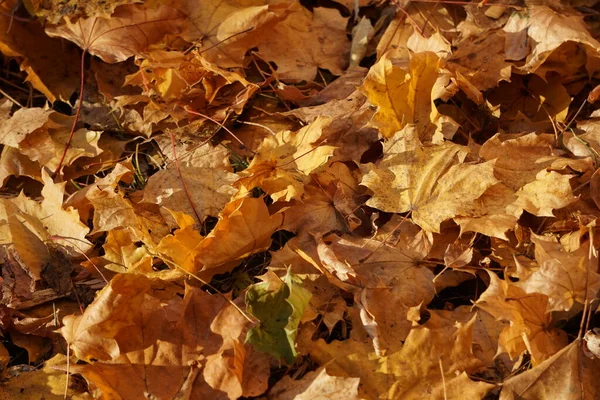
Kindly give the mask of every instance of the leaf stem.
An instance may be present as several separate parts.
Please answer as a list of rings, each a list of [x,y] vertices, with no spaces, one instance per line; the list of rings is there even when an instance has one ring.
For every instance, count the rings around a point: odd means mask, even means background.
[[[58,175],[61,169],[66,156],[67,152],[70,147],[76,128],[77,123],[81,112],[84,93],[84,83],[85,79],[84,72],[85,56],[88,51],[84,49],[81,56],[80,65],[81,70],[80,73],[80,88],[78,102],[76,111],[69,136],[65,145],[64,150],[61,157],[57,167],[52,176],[53,179]]]

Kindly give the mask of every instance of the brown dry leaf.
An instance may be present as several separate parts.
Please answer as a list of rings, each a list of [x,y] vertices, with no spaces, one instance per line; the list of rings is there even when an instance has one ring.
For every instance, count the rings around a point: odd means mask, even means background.
[[[11,17],[19,5],[17,0],[6,0],[0,6],[0,10],[5,16],[0,21],[0,50],[4,56],[21,58],[20,69],[27,73],[27,79],[35,88],[41,92],[52,102],[56,100],[68,101],[71,95],[77,88],[80,73],[78,60],[79,56],[77,49],[71,45],[65,44],[57,39],[49,38],[44,32],[44,28],[35,21],[22,21]]]
[[[308,261],[308,257],[313,256],[312,262],[321,265],[320,269],[327,271],[331,276],[330,281],[341,288],[354,294],[354,301],[360,312],[360,321],[369,337],[373,340],[374,348],[378,356],[399,350],[412,325],[406,316],[410,307],[428,303],[434,298],[433,272],[419,264],[425,256],[419,241],[410,242],[415,237],[403,231],[399,236],[399,242],[397,246],[377,240],[362,239],[349,236],[341,237],[330,235],[321,240],[317,240],[316,254],[303,253],[303,258]],[[300,250],[307,252],[308,246],[304,245]],[[339,285],[336,280],[342,281],[346,285]],[[406,229],[413,234],[416,229]]]
[[[42,128],[47,122],[52,111],[39,108],[23,108],[16,111],[8,120],[3,122],[2,127],[0,127],[0,143],[18,149],[22,141],[26,139],[27,136],[36,130]]]
[[[259,187],[272,197],[273,201],[288,201],[301,196],[304,190],[303,185],[308,175],[325,163],[333,155],[334,147],[325,144],[321,137],[323,129],[330,123],[329,118],[321,117],[296,132],[282,131],[273,136],[267,136],[247,169],[241,172],[238,184],[248,190]]]
[[[334,9],[319,7],[314,8],[312,13],[304,8],[298,3],[294,3],[290,6],[286,18],[277,24],[258,45],[259,54],[267,60],[274,62],[277,66],[277,74],[280,79],[296,81],[312,81],[317,73],[317,68],[328,69],[333,75],[341,75],[347,66],[350,43],[346,35],[347,18],[342,17],[338,11]]]
[[[67,19],[63,25],[47,26],[46,33],[52,37],[61,37],[71,41],[85,51],[100,58],[106,62],[112,63],[121,62],[132,56],[142,53],[151,45],[156,44],[169,34],[175,34],[179,32],[183,16],[179,11],[164,5],[151,6],[129,5],[124,5],[117,8],[110,18],[105,18],[96,16],[85,19],[80,19],[73,23]]]
[[[530,5],[526,10],[514,13],[505,25],[504,30],[507,34],[505,52],[508,58],[520,60],[525,55],[527,56],[525,64],[518,69],[528,73],[536,71],[548,58],[554,51],[567,42],[573,42],[583,44],[589,57],[600,57],[597,50],[600,44],[588,31],[581,15],[577,13],[566,12],[565,10],[557,11],[544,5]],[[523,41],[526,47],[531,47],[530,54],[523,54]],[[564,59],[562,63],[567,64],[574,61],[573,59]],[[526,31],[526,35],[521,34]]]
[[[210,106],[210,112],[206,111],[213,119],[226,120],[228,115],[234,112],[240,115],[250,97],[258,90],[258,86],[249,82],[239,73],[222,69],[206,60],[200,52],[192,51],[187,53],[181,52],[156,50],[148,54],[147,58],[139,62],[139,70],[125,78],[124,85],[138,86],[143,92],[144,98],[135,95],[130,98],[149,103],[145,107],[144,111],[157,108],[165,111],[177,121],[190,118],[186,110],[190,109],[203,110]],[[122,101],[126,98],[121,96]],[[188,126],[187,130],[192,131]]]
[[[361,167],[365,174],[361,183],[373,191],[373,196],[365,204],[387,212],[403,213],[411,211],[411,217],[413,221],[427,231],[439,232],[440,223],[453,217],[473,215],[473,201],[477,200],[485,191],[497,182],[493,174],[494,163],[470,164],[463,163],[468,151],[463,147],[447,142],[440,145],[424,146],[419,142],[414,127],[407,127],[398,133],[384,145],[384,158],[377,166],[369,165]]]
[[[461,228],[461,232],[478,232],[488,236],[507,240],[506,232],[515,228],[518,218],[508,212],[508,207],[516,201],[516,196],[513,190],[502,183],[497,183],[486,190],[482,196],[478,199],[474,209],[472,215],[467,217],[460,216],[453,219]]]
[[[50,24],[59,24],[63,18],[68,18],[77,17],[81,15],[92,16],[98,16],[109,17],[117,6],[128,4],[138,3],[138,0],[119,0],[107,2],[101,0],[87,1],[83,3],[74,0],[58,1],[24,0],[24,5],[31,14],[41,18],[45,18]]]
[[[504,35],[497,31],[489,31],[483,36],[461,41],[445,65],[450,71],[461,73],[478,91],[483,91],[497,86],[500,81],[509,81],[511,76],[511,65],[505,61],[503,54],[505,42]]]
[[[226,148],[222,146],[215,146],[202,140],[196,136],[179,136],[175,143],[175,153],[181,166],[189,167],[210,168],[221,168],[228,171],[232,170],[228,152]],[[158,136],[156,140],[162,153],[170,163],[174,163],[174,157],[173,146],[170,137]]]
[[[231,263],[257,252],[266,250],[271,245],[271,235],[282,225],[282,214],[270,215],[267,207],[262,199],[252,198],[242,198],[228,203],[220,214],[218,223],[208,235],[200,240],[201,236],[191,228],[190,222],[194,221],[188,216],[180,220],[180,229],[175,234],[164,237],[156,248],[157,253],[161,256],[190,272],[206,271],[207,275],[211,276],[217,273],[216,268],[221,266],[230,271]]]
[[[57,113],[39,108],[19,109],[7,122],[0,131],[0,143],[18,149],[22,155],[27,156],[31,161],[36,162],[53,171],[57,168],[63,155],[65,146],[69,138],[72,121],[72,117],[66,117]],[[64,156],[63,165],[68,166],[78,159],[84,157],[96,157],[104,151],[97,146],[101,136],[101,132],[93,131],[82,128],[75,132],[71,141],[70,146]]]
[[[493,386],[482,382],[475,382],[469,379],[468,374],[477,370],[482,365],[473,355],[471,338],[474,319],[465,324],[460,323],[429,328],[427,324],[412,329],[401,350],[386,357],[378,357],[373,353],[369,345],[351,340],[341,342],[335,341],[329,344],[322,340],[307,343],[307,350],[314,359],[323,365],[327,363],[329,373],[340,376],[361,377],[361,384],[358,394],[372,398],[387,398],[420,399],[424,398],[441,399],[448,398],[481,399]]]
[[[545,294],[528,294],[521,288],[507,280],[500,280],[494,273],[489,273],[491,281],[488,287],[475,304],[493,316],[497,319],[509,321],[510,325],[501,332],[499,340],[499,351],[506,352],[513,360],[525,351],[530,353],[534,367],[546,360],[567,345],[567,337],[564,331],[554,328],[552,322],[552,315],[548,310],[549,299]]]
[[[216,267],[230,261],[240,259],[253,253],[266,250],[271,242],[271,235],[281,226],[282,218],[281,214],[270,215],[267,207],[262,199],[247,198],[234,201],[225,206],[219,217],[219,221],[213,230],[196,248],[203,269],[208,269]]]
[[[62,400],[66,395],[69,399],[78,400],[89,400],[93,398],[90,394],[66,386],[68,374],[62,368],[68,360],[63,354],[58,354],[45,362],[43,368],[38,369],[31,371],[22,373],[3,384],[0,388],[0,398],[8,400],[9,399],[35,400],[40,399],[40,394],[43,394],[43,398],[47,400]]]
[[[145,209],[124,196],[126,194],[118,187],[119,180],[131,172],[124,165],[117,170],[113,171],[113,175],[108,176],[83,190],[82,196],[78,200],[83,208],[93,207],[93,223],[94,229],[91,233],[106,232],[124,228],[129,230],[134,239],[143,241],[146,245],[153,247],[168,233],[169,228],[156,209]]]
[[[295,400],[330,399],[341,398],[351,400],[359,400],[358,389],[360,378],[338,377],[327,374],[326,368],[321,368],[320,370],[308,372],[301,380],[293,380],[287,375],[275,385],[269,392],[269,397],[276,400]]]
[[[165,3],[184,12],[187,16],[182,29],[181,35],[186,41],[198,43],[199,50],[211,61],[223,68],[243,67],[243,59],[246,52],[257,45],[265,34],[278,22],[286,16],[289,5],[285,3],[266,5],[264,1],[256,0],[229,0],[225,1],[215,0],[204,1],[200,4],[194,1],[184,0],[172,0]]]
[[[207,216],[217,216],[223,208],[237,191],[232,185],[238,178],[237,175],[221,169],[214,168],[182,167],[178,169],[174,165],[170,168],[164,169],[151,176],[144,191],[144,197],[142,201],[156,204],[174,211],[181,211],[196,218],[196,223],[200,225]]]
[[[503,383],[500,395],[501,400],[521,399],[526,400],[558,398],[567,400],[594,399],[600,390],[600,384],[596,376],[600,371],[600,362],[596,357],[591,358],[582,353],[582,346],[581,339],[577,339],[553,356],[534,368],[510,378]]]
[[[495,160],[494,169],[495,176],[514,191],[535,180],[538,173],[550,166],[561,155],[551,148],[555,137],[550,134],[539,134],[532,133],[519,136],[503,134],[497,134],[488,140],[479,150],[479,156],[486,160]]]
[[[553,210],[565,207],[575,202],[577,199],[574,195],[570,183],[571,175],[565,175],[552,171],[541,171],[536,175],[536,180],[525,185],[516,192],[517,200],[509,206],[509,212],[519,217],[524,209],[533,215],[550,217],[554,216]]]
[[[125,229],[116,229],[108,232],[103,248],[105,253],[102,257],[110,264],[103,266],[110,270],[123,273],[137,271],[143,273],[151,269],[152,260],[150,255],[145,248],[136,246],[135,242],[131,236],[129,230]]]
[[[419,4],[417,8],[413,4],[407,3],[406,13],[394,11],[394,18],[389,24],[377,46],[378,59],[382,58],[385,53],[389,53],[393,58],[408,59],[411,51],[417,53],[427,51],[432,51],[437,53],[439,57],[444,58],[450,54],[450,44],[457,33],[456,24],[456,18],[447,8],[425,3]],[[425,38],[420,32],[423,27],[428,27]]]
[[[88,365],[71,366],[71,371],[81,373],[105,396],[136,399],[144,397],[143,393],[147,393],[158,399],[195,396],[214,396],[219,389],[225,392],[233,399],[243,395],[252,396],[260,395],[266,388],[268,369],[259,366],[265,361],[263,356],[248,349],[239,340],[248,321],[221,296],[212,296],[187,285],[184,299],[177,297],[166,300],[165,295],[177,288],[157,280],[150,280],[140,275],[126,274],[115,276],[110,283],[87,309],[83,316],[66,318],[61,332],[77,356],[91,361]],[[249,380],[248,375],[254,376],[254,380]]]
[[[282,228],[299,234],[308,233],[314,234],[319,233],[327,233],[331,231],[350,231],[357,227],[362,222],[353,213],[360,205],[357,201],[360,188],[355,177],[352,172],[345,164],[337,162],[331,164],[327,169],[320,173],[313,175],[313,179],[306,187],[301,200],[296,200],[292,206],[284,211],[284,223]]]
[[[432,90],[438,77],[439,59],[434,53],[415,53],[407,65],[395,66],[389,58],[383,57],[371,68],[360,90],[368,97],[370,103],[378,107],[378,112],[374,115],[372,123],[379,129],[384,137],[391,137],[409,124],[414,124],[420,137],[426,137],[431,124],[431,116],[433,105]]]
[[[598,262],[596,255],[590,255],[589,242],[587,242],[575,251],[571,252],[566,252],[554,238],[532,235],[531,239],[535,246],[535,257],[540,267],[526,279],[519,282],[519,286],[529,293],[541,293],[548,296],[548,312],[555,311],[569,311],[576,302],[583,304],[587,300],[595,298],[597,293],[600,289],[600,276],[596,270]]]
[[[26,197],[22,192],[16,199],[2,199],[1,218],[4,222],[0,227],[0,243],[8,246],[14,250],[33,279],[40,279],[43,265],[47,260],[49,255],[46,243],[51,240],[62,247],[67,254],[73,257],[77,257],[91,248],[92,244],[85,238],[90,229],[80,221],[79,213],[71,207],[63,208],[63,200],[65,183],[55,183],[45,172],[43,178],[45,183],[42,193],[43,199],[41,203]]]

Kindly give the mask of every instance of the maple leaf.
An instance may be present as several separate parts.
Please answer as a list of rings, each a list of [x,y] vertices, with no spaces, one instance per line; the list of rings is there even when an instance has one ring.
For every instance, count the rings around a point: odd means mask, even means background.
[[[30,21],[11,18],[19,4],[17,0],[7,0],[0,5],[0,10],[9,17],[0,19],[0,50],[5,56],[21,58],[20,69],[27,73],[27,81],[31,83],[33,87],[41,92],[52,102],[59,100],[67,101],[76,88],[79,74],[79,67],[77,49],[73,46],[63,44],[60,40],[51,38],[44,34],[44,29],[40,24]],[[48,61],[52,60],[53,67],[48,66]]]
[[[297,354],[295,343],[298,326],[311,297],[310,292],[303,288],[301,282],[288,271],[281,286],[276,292],[269,290],[269,282],[252,285],[246,292],[246,305],[249,313],[259,319],[259,325],[248,331],[246,341],[254,346],[259,350],[273,355],[278,358],[283,358],[289,365],[295,361]]]
[[[499,342],[500,348],[512,358],[518,357],[525,349],[530,352],[534,365],[541,363],[563,348],[568,343],[565,332],[552,327],[552,316],[548,311],[548,296],[541,294],[528,294],[522,289],[506,280],[500,280],[496,275],[489,273],[491,280],[489,286],[476,303],[476,306],[484,310],[498,319],[510,321],[510,325],[501,332]]]
[[[173,166],[172,168],[164,169],[153,175],[148,181],[144,193],[144,197],[142,201],[155,203],[174,211],[181,211],[196,218],[199,225],[208,216],[217,216],[220,211],[237,191],[232,185],[238,178],[237,175],[226,171],[212,168],[182,167],[177,169]]]
[[[321,173],[313,175],[313,181],[304,187],[305,191],[301,200],[296,200],[297,204],[284,211],[284,229],[301,234],[308,232],[313,234],[317,232],[325,233],[336,230],[341,231],[355,229],[362,222],[352,212],[358,207],[357,196],[360,189],[350,169],[344,163],[333,163],[329,168]]]
[[[153,281],[140,275],[132,274],[122,274],[114,277],[111,282],[88,308],[83,316],[65,318],[65,326],[60,330],[78,358],[90,360],[90,364],[70,367],[90,380],[106,396],[117,396],[123,398],[138,398],[140,393],[147,392],[158,398],[172,398],[178,396],[189,396],[192,390],[198,395],[214,393],[213,385],[230,394],[232,399],[244,395],[259,395],[267,389],[265,373],[269,371],[258,366],[265,361],[259,354],[243,348],[239,341],[244,325],[249,322],[223,297],[209,295],[197,289],[186,287],[184,298],[166,302],[161,299],[161,293],[177,291],[175,286],[157,280]],[[251,371],[257,382],[247,379],[250,364],[258,367]],[[204,321],[200,326],[195,321]]]
[[[360,399],[358,392],[359,378],[340,377],[329,375],[324,367],[318,370],[309,372],[299,380],[295,381],[287,376],[282,379],[271,389],[270,394],[273,399],[284,400],[292,399],[303,400],[308,400],[316,398],[342,398],[350,400],[356,400]]]
[[[527,56],[525,64],[519,68],[523,71],[530,72],[537,70],[556,49],[568,42],[575,42],[583,44],[591,57],[598,57],[597,49],[600,43],[590,34],[583,23],[580,15],[566,12],[559,12],[544,5],[531,5],[526,12],[513,14],[504,27],[507,37],[505,52],[510,59],[520,60]],[[523,48],[527,49],[531,46],[531,52],[523,54]],[[533,45],[523,45],[523,42],[533,43]]]
[[[52,169],[56,168],[62,156],[69,134],[71,118],[62,116],[57,113],[39,108],[19,109],[7,122],[0,131],[0,143],[18,149],[22,155],[26,156],[31,160]],[[97,156],[103,152],[98,145],[101,133],[83,128],[76,132],[75,139],[71,141],[71,145],[65,154],[63,164],[69,165],[79,158]]]
[[[553,356],[542,363],[537,367],[510,378],[503,382],[500,399],[507,400],[516,398],[529,399],[537,399],[547,397],[549,392],[553,398],[554,396],[566,399],[581,399],[594,398],[600,389],[596,375],[600,370],[600,362],[598,358],[583,355],[581,339],[577,339]]]
[[[269,215],[268,210],[262,199],[250,198],[242,198],[228,203],[219,215],[219,220],[216,226],[204,239],[193,228],[193,217],[180,215],[178,219],[181,228],[173,234],[165,236],[156,247],[158,254],[189,272],[206,271],[208,278],[217,273],[217,266],[229,271],[233,267],[232,263],[253,253],[262,251],[269,247],[271,240],[271,236],[280,226],[282,222],[282,214]]]
[[[482,382],[473,382],[466,374],[477,370],[481,364],[472,354],[470,340],[474,319],[465,324],[460,323],[430,327],[426,324],[412,329],[401,350],[386,357],[377,357],[368,345],[357,341],[349,340],[342,342],[334,341],[328,344],[322,339],[310,343],[306,350],[321,364],[327,363],[328,370],[335,375],[361,378],[360,395],[372,397],[418,399],[424,396],[442,399],[446,396],[473,399],[481,399],[493,386]]]
[[[568,311],[573,307],[575,302],[583,303],[588,299],[594,298],[600,287],[600,275],[594,270],[597,263],[597,257],[593,255],[590,256],[589,241],[573,252],[566,252],[553,238],[541,237],[532,234],[532,241],[535,245],[535,255],[540,267],[527,278],[520,282],[519,286],[529,293],[542,293],[548,295],[548,312],[555,311]]]
[[[491,29],[485,36],[469,38],[460,42],[456,49],[448,60],[446,67],[452,71],[463,74],[470,84],[480,91],[489,89],[497,86],[500,81],[510,81],[512,67],[510,63],[506,62],[502,54],[505,44],[505,40],[504,35],[499,32]]]
[[[490,187],[498,181],[493,175],[493,162],[478,164],[468,164],[462,163],[468,152],[463,147],[447,142],[440,145],[422,146],[416,135],[415,128],[408,127],[396,134],[394,138],[385,143],[383,160],[376,166],[370,165],[362,167],[364,174],[361,184],[373,190],[373,196],[367,201],[367,205],[388,212],[404,213],[410,211],[412,220],[424,229],[434,232],[439,232],[440,223],[456,216],[468,216],[474,211],[471,202],[477,199]]]
[[[322,131],[329,123],[329,119],[324,117],[318,119],[296,132],[283,131],[274,136],[267,137],[258,150],[258,154],[254,158],[246,170],[242,171],[238,184],[249,190],[259,187],[271,196],[274,201],[289,201],[300,196],[304,192],[303,184],[306,176],[326,162],[333,153],[335,147],[323,144],[321,139]]]
[[[374,125],[379,128],[384,137],[391,137],[409,124],[414,124],[415,128],[421,137],[424,137],[431,123],[432,99],[431,92],[438,76],[439,58],[433,53],[416,53],[411,59],[406,69],[393,65],[391,60],[386,57],[381,58],[370,70],[361,88],[362,92],[366,95],[371,103],[379,107],[374,117]]]
[[[298,3],[292,3],[288,14],[284,20],[276,24],[271,32],[258,44],[259,53],[268,60],[273,61],[278,66],[277,73],[281,79],[299,81],[311,81],[315,78],[318,68],[326,69],[335,75],[340,75],[347,66],[347,61],[341,56],[349,53],[350,43],[346,36],[345,28],[347,23],[347,18],[342,17],[338,11],[334,9],[319,7],[314,8],[312,14]]]
[[[0,211],[0,217],[4,222],[0,227],[0,243],[9,246],[23,263],[27,272],[36,280],[40,279],[43,265],[47,260],[49,255],[46,243],[52,238],[71,256],[76,257],[90,249],[93,245],[85,238],[90,229],[80,221],[79,213],[71,207],[63,208],[63,199],[65,183],[54,183],[45,171],[42,177],[45,183],[42,193],[43,199],[41,203],[26,197],[22,192],[18,197],[11,199],[2,199]]]
[[[158,42],[163,39],[165,35],[179,33],[182,15],[179,11],[164,5],[160,5],[153,8],[136,5],[124,5],[117,8],[110,18],[94,17],[83,19],[79,19],[74,23],[67,19],[63,25],[47,26],[46,33],[52,37],[61,37],[71,41],[87,52],[98,57],[107,62],[114,63],[123,61],[130,57],[145,51],[149,46]]]

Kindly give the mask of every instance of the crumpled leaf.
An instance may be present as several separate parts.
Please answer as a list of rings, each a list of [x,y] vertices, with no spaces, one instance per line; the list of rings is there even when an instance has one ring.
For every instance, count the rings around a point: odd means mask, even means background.
[[[514,13],[504,27],[507,37],[505,52],[509,58],[522,60],[522,56],[515,54],[523,54],[519,50],[522,46],[521,41],[526,42],[531,48],[531,52],[527,54],[526,63],[520,69],[527,72],[535,71],[550,56],[552,52],[565,43],[571,41],[585,45],[590,56],[599,57],[597,50],[600,44],[588,31],[584,24],[580,15],[566,12],[559,12],[545,5],[530,5],[525,12],[518,12]],[[521,32],[526,32],[526,36],[520,35]]]
[[[334,146],[326,145],[321,137],[323,129],[328,126],[330,119],[325,117],[320,117],[310,124],[302,128],[298,132],[283,131],[274,136],[268,136],[264,141],[247,169],[241,172],[238,184],[244,186],[248,191],[258,186],[272,197],[273,201],[289,201],[300,196],[303,192],[303,183],[308,175],[322,165],[333,155]]]
[[[297,354],[295,340],[299,323],[310,300],[311,294],[307,291],[293,274],[288,270],[281,286],[277,291],[270,290],[267,282],[256,284],[250,287],[246,292],[246,305],[248,312],[259,320],[259,325],[248,331],[246,341],[260,351],[268,353],[278,358],[283,358],[289,365],[295,361]]]
[[[160,255],[173,262],[182,268],[190,272],[206,271],[208,279],[218,272],[218,266],[227,271],[232,269],[236,261],[257,252],[263,251],[271,245],[271,236],[280,226],[282,222],[282,214],[270,215],[267,207],[262,199],[252,198],[242,198],[228,203],[220,214],[216,227],[203,239],[192,227],[193,220],[189,216],[180,219],[180,230],[163,238],[155,249]]]
[[[46,244],[51,238],[64,249],[67,254],[73,257],[77,257],[91,248],[92,244],[85,238],[90,229],[80,221],[79,213],[71,207],[63,208],[63,197],[66,183],[54,183],[45,171],[43,177],[45,184],[42,190],[43,201],[39,202],[27,197],[22,193],[17,197],[12,199],[2,199],[0,210],[0,219],[4,221],[0,226],[0,243],[8,246],[14,250],[27,269],[27,273],[37,280],[41,277],[42,268],[49,256]]]
[[[28,11],[32,14],[45,19],[52,24],[58,24],[64,18],[83,15],[90,16],[100,16],[109,17],[115,8],[123,4],[130,4],[138,2],[138,0],[118,0],[109,2],[105,2],[101,0],[87,1],[84,4],[73,0],[59,1],[24,0],[24,4]]]

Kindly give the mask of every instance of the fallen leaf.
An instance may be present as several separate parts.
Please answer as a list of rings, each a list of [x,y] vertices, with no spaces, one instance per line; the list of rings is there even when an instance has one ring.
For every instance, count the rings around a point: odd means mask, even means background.
[[[521,399],[535,399],[555,397],[566,399],[592,399],[599,390],[598,383],[595,377],[600,365],[597,358],[589,358],[581,353],[581,339],[577,339],[553,356],[542,363],[536,368],[530,370],[506,380],[503,384],[500,399],[504,400]]]
[[[392,137],[399,131],[409,124],[413,124],[420,137],[425,137],[431,123],[431,114],[433,105],[431,92],[438,75],[439,59],[434,53],[418,53],[413,55],[408,65],[404,66],[395,66],[390,59],[383,57],[370,69],[360,90],[368,97],[370,103],[378,107],[378,111],[373,118],[373,124],[380,129],[384,137]]]
[[[448,142],[441,145],[421,146],[414,127],[407,127],[386,143],[384,150],[384,159],[376,166],[363,167],[365,174],[361,183],[373,191],[373,195],[366,204],[384,211],[402,213],[411,211],[411,219],[424,229],[433,232],[439,232],[440,223],[456,216],[468,216],[473,213],[473,208],[467,200],[475,201],[490,187],[497,182],[493,175],[494,163],[470,164],[462,163],[467,153],[466,149]]]
[[[160,205],[174,211],[180,211],[195,217],[197,224],[201,224],[207,216],[217,216],[230,199],[238,191],[231,185],[238,179],[237,175],[223,170],[212,168],[182,167],[178,169],[174,167],[162,170],[150,177],[145,188],[143,201]]]
[[[105,18],[97,16],[78,20],[74,23],[67,19],[62,25],[48,26],[45,32],[52,37],[61,37],[71,41],[87,52],[98,57],[107,62],[112,63],[121,62],[132,56],[145,51],[148,47],[160,41],[168,34],[175,34],[179,32],[183,15],[176,10],[164,5],[154,6],[124,5],[117,8],[110,18]]]
[[[278,400],[308,400],[317,398],[322,399],[327,399],[342,398],[350,400],[356,400],[360,399],[358,394],[359,378],[339,377],[329,375],[324,367],[317,371],[312,371],[306,374],[302,379],[295,381],[286,376],[273,387],[269,392],[271,397]]]
[[[328,69],[333,75],[341,75],[347,65],[347,58],[340,58],[340,54],[349,54],[350,44],[346,36],[346,30],[347,18],[342,17],[338,11],[334,9],[319,7],[314,8],[312,13],[302,7],[297,3],[293,3],[286,18],[274,26],[267,36],[258,45],[259,54],[266,59],[273,62],[277,65],[277,73],[280,79],[298,81],[312,81],[317,73],[317,68]]]

